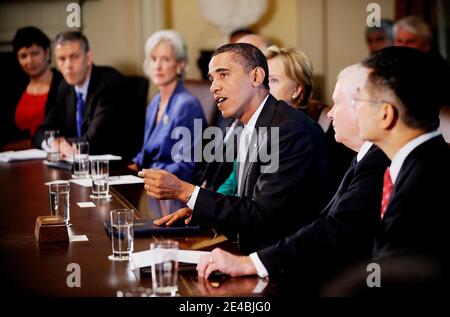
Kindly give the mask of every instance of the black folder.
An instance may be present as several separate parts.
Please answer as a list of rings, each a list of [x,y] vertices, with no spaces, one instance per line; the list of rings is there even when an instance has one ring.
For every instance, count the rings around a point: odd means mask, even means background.
[[[151,219],[144,219],[140,220],[135,220],[133,224],[133,230],[135,236],[140,236],[163,235],[183,235],[196,234],[202,231],[200,226],[196,226],[188,225],[184,224],[184,219],[181,221],[179,221],[170,226],[163,225],[161,226],[155,225]],[[110,221],[104,221],[105,230],[106,230],[109,236],[111,236],[111,225]]]

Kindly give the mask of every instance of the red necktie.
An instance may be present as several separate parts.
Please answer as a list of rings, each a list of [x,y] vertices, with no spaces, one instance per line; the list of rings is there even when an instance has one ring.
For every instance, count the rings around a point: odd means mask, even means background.
[[[393,186],[390,174],[390,170],[388,166],[384,174],[383,189],[382,197],[381,210],[381,219],[382,219],[384,215],[388,205],[391,193],[392,193]]]

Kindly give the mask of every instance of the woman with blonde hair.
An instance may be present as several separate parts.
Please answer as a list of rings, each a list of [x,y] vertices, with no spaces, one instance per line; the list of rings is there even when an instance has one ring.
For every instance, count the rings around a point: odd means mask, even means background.
[[[324,131],[327,131],[330,125],[330,120],[325,116],[330,108],[324,104],[312,99],[313,87],[313,66],[309,57],[301,50],[294,48],[282,48],[272,45],[263,52],[267,59],[269,68],[269,79],[270,91],[273,96],[279,100],[283,100],[292,106],[308,114],[311,118],[319,123]]]
[[[313,66],[309,57],[299,49],[293,48],[280,48],[276,46],[271,46],[263,52],[268,60],[270,93],[277,99],[283,100],[292,106],[309,115],[312,119],[318,123],[326,134],[327,142],[329,146],[330,174],[330,192],[335,192],[343,176],[350,165],[355,153],[341,144],[336,142],[334,138],[334,130],[331,126],[331,119],[327,118],[327,113],[332,108],[312,98],[313,90]]]

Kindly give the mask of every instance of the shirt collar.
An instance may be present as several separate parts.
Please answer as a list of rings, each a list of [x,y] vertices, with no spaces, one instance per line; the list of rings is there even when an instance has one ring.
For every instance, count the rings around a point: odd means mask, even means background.
[[[357,162],[360,162],[364,157],[367,153],[373,144],[372,142],[366,141],[365,141],[358,152],[357,157]]]
[[[268,94],[261,103],[246,125],[244,125],[244,130],[249,133],[251,134],[253,131],[255,127],[257,121],[263,108],[263,107],[267,100],[269,96],[269,94]]]
[[[82,93],[83,102],[84,101],[86,102],[88,90],[89,85],[90,81],[91,74],[89,74],[84,83],[80,86],[75,85],[75,91],[77,95],[80,93]]]
[[[392,183],[395,184],[397,178],[401,168],[407,156],[416,148],[422,144],[435,137],[441,134],[437,131],[427,133],[423,134],[415,138],[404,145],[395,155],[391,163],[390,168],[390,172]]]

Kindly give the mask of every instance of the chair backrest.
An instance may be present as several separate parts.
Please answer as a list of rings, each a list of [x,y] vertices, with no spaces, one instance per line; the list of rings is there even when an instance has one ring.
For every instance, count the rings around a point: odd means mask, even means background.
[[[209,126],[216,124],[217,116],[217,107],[213,97],[209,89],[211,84],[207,81],[199,80],[185,80],[184,84],[186,89],[192,93],[192,94],[198,98],[202,106],[205,117]]]
[[[440,115],[440,125],[438,130],[441,132],[445,140],[449,145],[450,143],[450,106],[444,106],[441,108]]]
[[[141,149],[144,137],[145,119],[146,110],[148,98],[149,85],[149,81],[146,77],[138,76],[127,76],[125,80],[126,98],[126,117],[122,120],[126,122],[126,127],[130,130],[128,134],[132,136],[132,138],[127,145],[130,156],[134,156]]]

